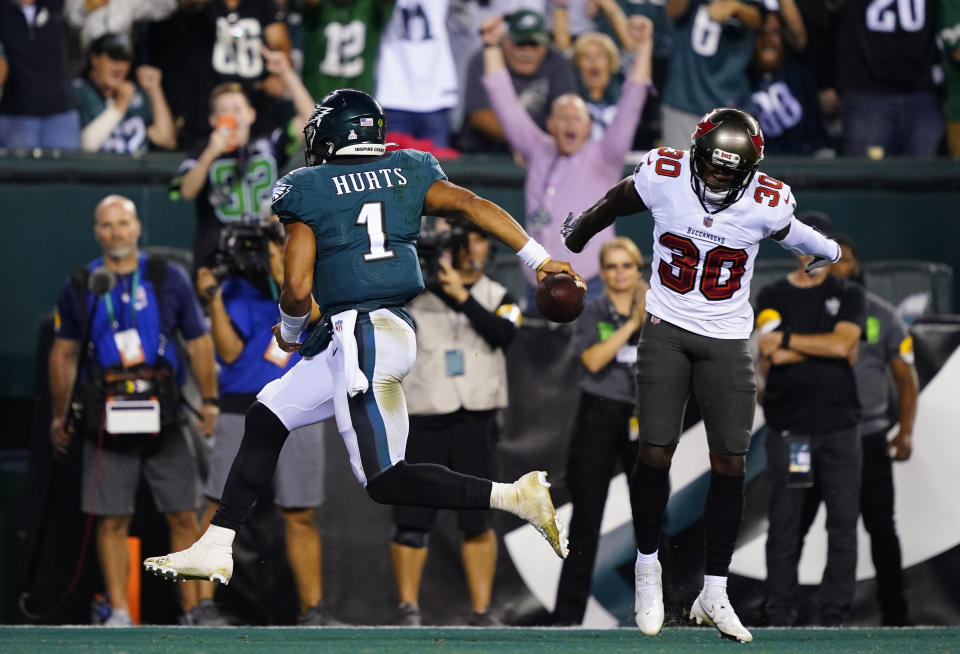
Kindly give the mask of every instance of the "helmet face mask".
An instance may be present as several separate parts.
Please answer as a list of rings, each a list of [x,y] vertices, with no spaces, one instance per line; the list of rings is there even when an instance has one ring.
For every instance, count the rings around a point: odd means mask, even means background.
[[[722,108],[711,111],[702,118],[692,136],[690,155],[692,168],[691,183],[694,191],[703,203],[707,203],[725,208],[740,199],[752,180],[763,157],[764,140],[762,132],[756,120],[745,112],[735,109]]]
[[[305,142],[305,160],[307,166],[316,166],[339,156],[373,156],[385,154],[386,115],[379,103],[370,95],[355,89],[342,89],[330,93],[316,105],[303,130]]]

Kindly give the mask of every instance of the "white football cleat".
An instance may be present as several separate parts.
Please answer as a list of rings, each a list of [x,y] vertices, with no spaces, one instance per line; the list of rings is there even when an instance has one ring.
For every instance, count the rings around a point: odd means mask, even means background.
[[[661,576],[663,568],[657,560],[653,565],[640,565],[638,561],[635,565],[635,614],[636,624],[645,635],[655,636],[661,631],[665,617]]]
[[[550,544],[561,559],[566,558],[569,552],[568,547],[568,531],[566,526],[555,510],[549,491],[551,484],[546,481],[546,471],[534,471],[524,475],[514,483],[518,493],[517,498],[517,515],[530,523]]]
[[[147,558],[144,562],[144,568],[149,572],[166,579],[173,581],[200,580],[209,581],[227,585],[231,579],[233,570],[232,548],[213,544],[201,538],[188,549],[161,556]]]
[[[752,634],[743,626],[735,612],[725,591],[720,595],[713,597],[708,597],[702,589],[690,609],[690,617],[695,620],[697,624],[705,624],[715,627],[720,633],[720,638],[726,638],[746,643],[753,640]]]

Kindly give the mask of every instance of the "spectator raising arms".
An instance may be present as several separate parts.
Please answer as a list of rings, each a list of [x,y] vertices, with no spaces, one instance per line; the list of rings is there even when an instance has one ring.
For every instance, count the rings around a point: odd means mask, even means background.
[[[616,112],[601,140],[589,142],[591,120],[586,105],[580,97],[572,93],[560,96],[552,104],[545,133],[524,109],[511,81],[504,55],[499,46],[504,25],[503,18],[494,17],[483,24],[485,73],[483,84],[494,108],[498,122],[503,125],[509,144],[526,160],[528,171],[525,181],[526,226],[536,239],[542,239],[546,247],[559,250],[563,247],[558,226],[569,211],[579,212],[587,207],[591,198],[602,193],[622,176],[625,155],[629,149],[648,90],[652,49],[652,21],[638,16],[631,25],[633,38],[639,43],[634,65],[622,89]],[[574,264],[588,280],[599,273],[599,244],[573,256]],[[531,290],[537,284],[534,275],[528,275]],[[606,239],[613,238],[614,234],[612,227],[604,232]],[[601,285],[596,283],[593,288],[599,292]]]
[[[586,104],[592,122],[591,129],[591,141],[600,139],[616,114],[616,104],[620,97],[623,79],[620,70],[620,58],[618,49],[610,36],[597,32],[587,32],[578,37],[573,47],[573,60],[579,76],[580,94]],[[631,39],[634,49],[631,55],[631,61],[636,62],[637,58],[642,56],[649,44]],[[629,20],[629,34],[640,28],[643,18],[638,15]]]
[[[92,152],[99,150],[124,154],[142,154],[148,149],[148,143],[160,148],[171,149],[176,146],[175,126],[161,86],[161,71],[151,66],[139,66],[135,74],[140,87],[127,79],[131,68],[132,51],[127,37],[119,34],[105,34],[92,43],[90,50],[90,67],[86,77],[74,81],[74,89],[77,95],[83,128],[81,133],[83,150]]]

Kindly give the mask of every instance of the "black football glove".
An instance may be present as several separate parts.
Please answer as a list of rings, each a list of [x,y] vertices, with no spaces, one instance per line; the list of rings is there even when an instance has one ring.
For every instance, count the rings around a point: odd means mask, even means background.
[[[564,244],[567,250],[573,253],[577,253],[582,252],[585,243],[578,246],[572,243],[568,240],[573,232],[578,228],[582,220],[584,214],[582,212],[576,216],[572,212],[562,221],[561,228],[561,233]]]

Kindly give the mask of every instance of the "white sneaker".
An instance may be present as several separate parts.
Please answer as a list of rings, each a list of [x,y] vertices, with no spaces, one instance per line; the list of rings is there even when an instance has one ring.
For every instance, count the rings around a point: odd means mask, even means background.
[[[533,471],[519,478],[514,484],[518,492],[517,508],[519,517],[525,519],[543,535],[560,558],[566,558],[568,554],[568,532],[566,526],[556,512],[548,489],[552,486],[546,479],[546,471]]]
[[[112,609],[110,616],[101,625],[105,627],[130,627],[134,626],[131,615],[127,609]]]
[[[665,617],[661,576],[663,568],[657,560],[653,565],[640,565],[638,561],[635,565],[635,612],[636,624],[645,635],[655,636],[661,631]]]
[[[229,583],[233,570],[232,548],[220,546],[208,542],[202,537],[188,549],[163,556],[147,558],[144,562],[144,567],[147,571],[163,578],[175,581],[198,580],[207,580],[225,585]]]
[[[718,596],[708,597],[702,589],[690,610],[690,617],[696,620],[696,624],[706,624],[714,627],[719,631],[722,638],[727,638],[745,643],[753,641],[752,634],[743,626],[735,612],[725,591]]]

